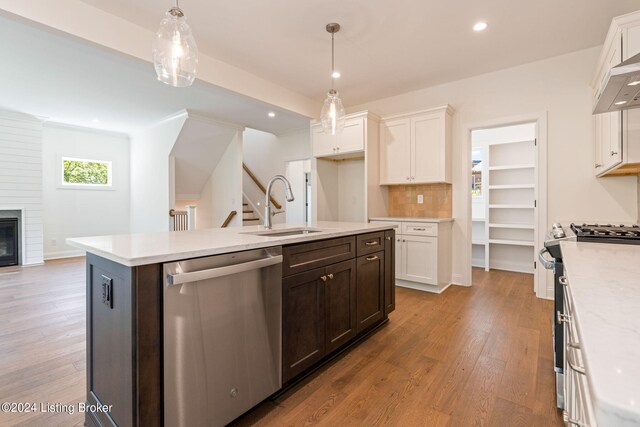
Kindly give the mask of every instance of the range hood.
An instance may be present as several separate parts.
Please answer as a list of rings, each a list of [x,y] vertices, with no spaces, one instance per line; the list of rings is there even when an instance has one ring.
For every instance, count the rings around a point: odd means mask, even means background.
[[[593,114],[603,113],[624,110],[635,108],[640,108],[640,53],[625,61],[609,70],[605,78],[596,104],[593,111]]]

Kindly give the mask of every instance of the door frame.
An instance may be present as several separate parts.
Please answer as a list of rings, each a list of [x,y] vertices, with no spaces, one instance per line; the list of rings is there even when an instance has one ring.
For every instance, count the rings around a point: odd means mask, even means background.
[[[547,218],[548,214],[547,201],[547,121],[548,111],[542,112],[503,117],[476,122],[466,123],[463,127],[466,137],[465,148],[462,152],[463,158],[461,162],[462,174],[465,178],[464,190],[466,195],[463,199],[463,210],[466,214],[467,219],[466,230],[468,244],[465,248],[465,261],[467,276],[467,283],[472,286],[472,198],[467,186],[471,179],[471,168],[469,167],[472,147],[472,130],[487,129],[529,123],[536,123],[536,140],[535,179],[536,183],[535,196],[537,207],[535,214],[536,227],[534,231],[534,258],[543,245],[543,239],[548,227]],[[549,279],[550,274],[537,260],[534,275],[534,290],[537,298],[553,299],[553,281]],[[551,282],[551,289],[548,287]]]

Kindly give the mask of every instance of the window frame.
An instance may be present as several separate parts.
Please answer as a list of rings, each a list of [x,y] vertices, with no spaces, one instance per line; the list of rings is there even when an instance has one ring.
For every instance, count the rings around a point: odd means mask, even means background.
[[[57,172],[60,176],[58,183],[58,188],[67,189],[103,190],[114,190],[113,171],[113,162],[110,160],[99,160],[60,155],[57,170]],[[64,181],[64,164],[65,160],[76,161],[88,163],[96,163],[107,164],[107,184],[70,183]]]

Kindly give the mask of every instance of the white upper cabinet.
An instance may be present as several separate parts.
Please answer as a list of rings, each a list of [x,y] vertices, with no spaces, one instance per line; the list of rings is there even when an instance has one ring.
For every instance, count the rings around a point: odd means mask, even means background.
[[[449,105],[435,109],[385,118],[381,121],[380,130],[380,185],[437,183],[451,182],[451,122],[453,111]]]
[[[380,130],[381,139],[380,150],[380,174],[381,184],[401,184],[408,183],[410,179],[411,157],[411,119],[407,118],[400,119],[381,121]]]
[[[311,126],[311,133],[313,152],[314,157],[330,157],[361,152],[365,150],[365,119],[360,112],[356,115],[347,116],[344,128],[342,132],[336,135],[331,135],[324,132],[320,123],[313,123]]]
[[[593,115],[594,131],[594,173],[598,176],[610,176],[615,175],[638,174],[640,163],[640,140],[638,135],[640,127],[640,110],[627,110],[620,112],[612,112]],[[640,12],[614,18],[609,31],[597,66],[593,84],[593,105],[595,105],[603,88],[607,73],[612,68],[640,52]]]

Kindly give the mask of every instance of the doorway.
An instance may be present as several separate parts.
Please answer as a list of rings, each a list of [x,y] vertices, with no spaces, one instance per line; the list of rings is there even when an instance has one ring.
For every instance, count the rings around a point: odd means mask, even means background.
[[[539,214],[541,208],[539,190],[540,167],[539,120],[533,119],[474,127],[470,128],[470,160],[468,164],[471,190],[469,194],[471,216],[470,263],[473,267],[481,267],[487,271],[494,269],[533,274],[536,295],[547,298],[546,275],[542,273],[542,281],[538,276],[537,255],[541,228]]]
[[[310,172],[310,159],[287,161],[285,167],[285,177],[289,180],[294,197],[294,201],[287,203],[286,212],[286,223],[290,224],[297,223],[304,223],[309,221],[309,214],[310,184],[309,180]]]

